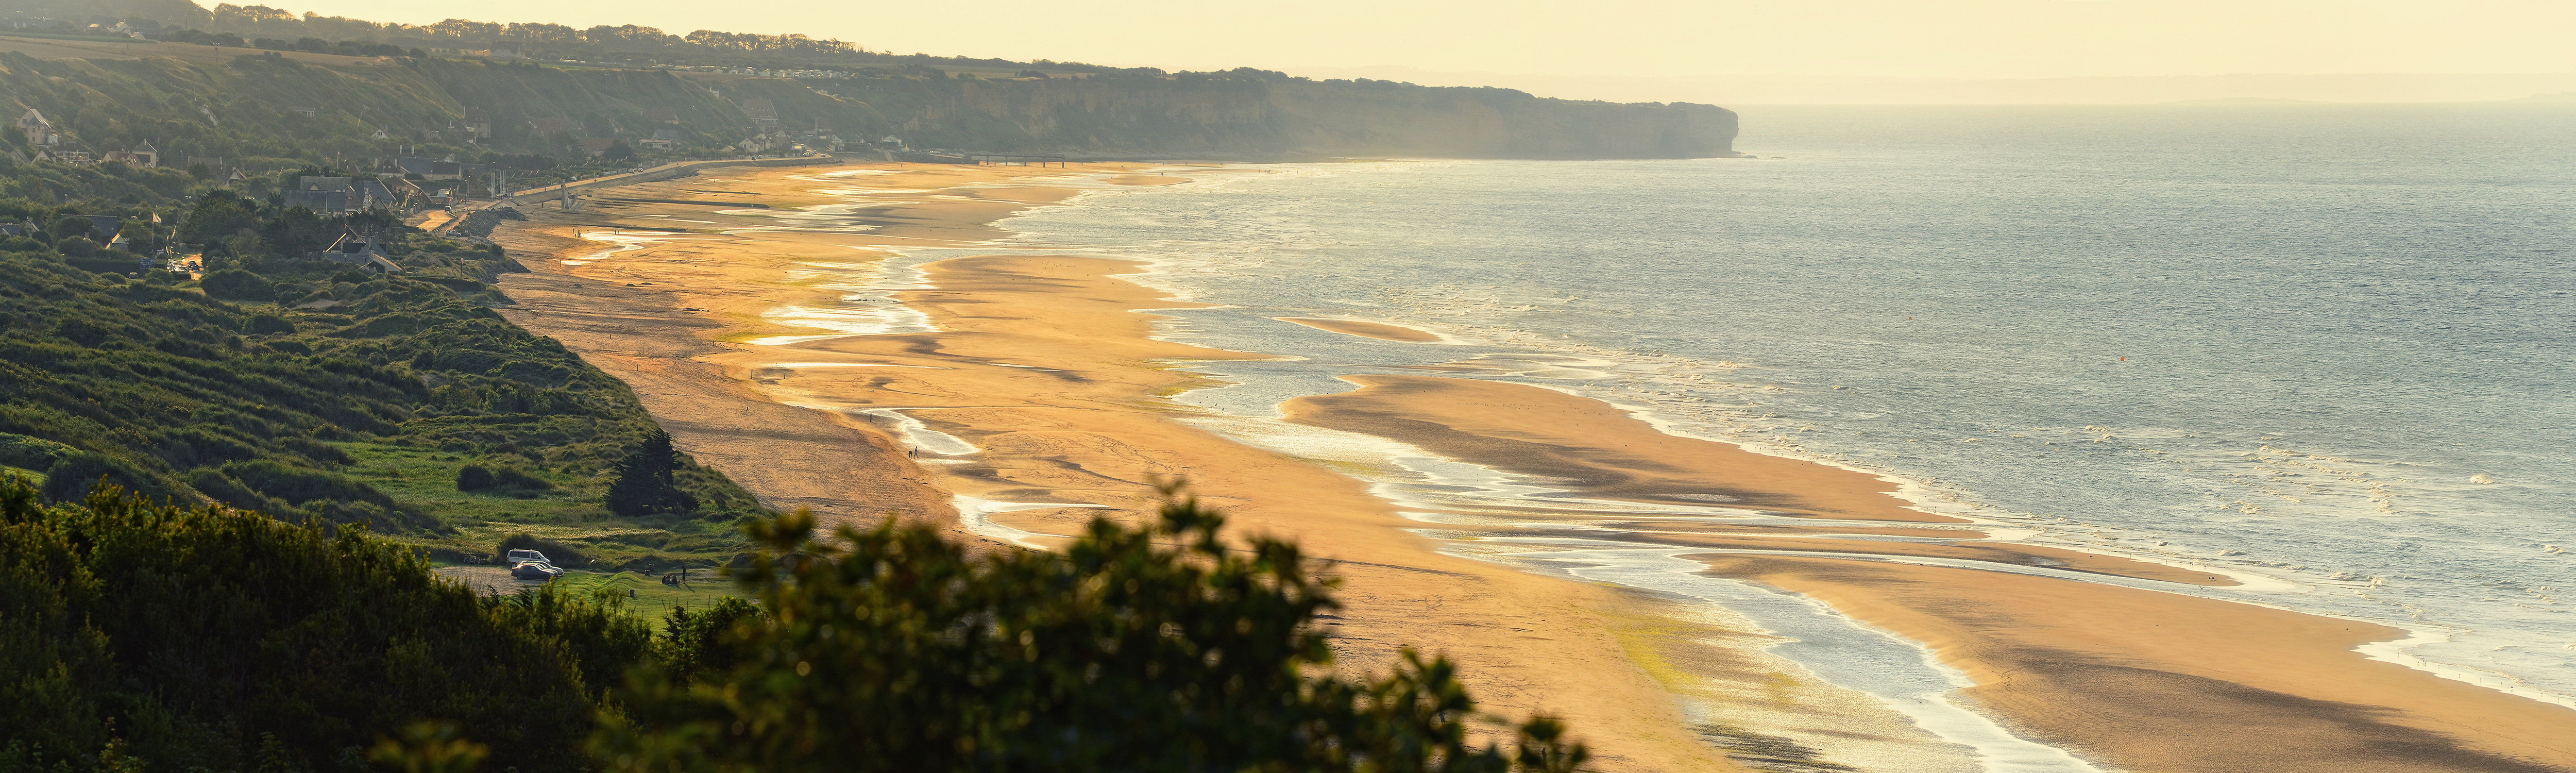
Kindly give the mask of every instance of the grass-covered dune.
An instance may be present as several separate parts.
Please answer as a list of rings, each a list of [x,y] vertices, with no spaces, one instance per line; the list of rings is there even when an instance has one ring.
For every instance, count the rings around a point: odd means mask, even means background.
[[[42,476],[47,497],[72,501],[100,478],[174,502],[216,501],[285,518],[357,524],[460,560],[490,551],[519,532],[572,551],[568,563],[647,568],[682,559],[728,559],[738,541],[732,522],[759,510],[752,498],[721,475],[680,458],[636,462],[667,468],[673,494],[617,515],[608,494],[632,456],[659,432],[627,387],[554,343],[509,324],[489,307],[507,302],[486,281],[516,267],[496,249],[431,238],[384,218],[345,225],[218,192],[201,198],[176,230],[215,242],[203,283],[152,270],[140,277],[95,271],[106,252],[80,259],[46,245],[48,233],[0,240],[0,465]],[[384,231],[405,273],[388,276],[298,257],[339,226]]]

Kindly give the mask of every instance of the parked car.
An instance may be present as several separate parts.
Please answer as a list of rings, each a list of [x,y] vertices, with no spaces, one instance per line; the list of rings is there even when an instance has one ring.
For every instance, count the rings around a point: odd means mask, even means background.
[[[510,573],[515,579],[549,580],[561,575],[564,571],[554,566],[548,558],[538,551],[523,549],[507,550],[503,562],[511,567]]]

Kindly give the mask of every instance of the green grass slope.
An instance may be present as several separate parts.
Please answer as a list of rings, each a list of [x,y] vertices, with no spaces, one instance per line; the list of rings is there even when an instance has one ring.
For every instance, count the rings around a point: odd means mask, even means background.
[[[717,473],[683,462],[674,477],[698,505],[692,512],[613,516],[601,503],[620,463],[655,427],[628,387],[555,344],[509,324],[488,307],[507,302],[484,280],[516,267],[495,251],[432,238],[396,227],[395,257],[411,271],[390,277],[297,258],[296,212],[250,210],[209,282],[215,291],[153,271],[151,281],[86,269],[32,237],[0,242],[0,248],[0,410],[0,463],[44,473],[49,496],[69,500],[101,476],[141,492],[182,502],[218,501],[291,519],[359,524],[456,560],[491,552],[500,540],[522,532],[572,547],[604,568],[727,559],[739,542],[732,522],[759,510],[752,498]],[[507,484],[460,491],[459,476],[468,465],[504,474]]]

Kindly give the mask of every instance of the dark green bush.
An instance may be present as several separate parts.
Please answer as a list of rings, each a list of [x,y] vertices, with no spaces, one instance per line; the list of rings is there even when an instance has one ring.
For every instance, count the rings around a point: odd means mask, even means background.
[[[1296,545],[1266,538],[1221,538],[1222,516],[1187,499],[1165,504],[1157,526],[1133,531],[1098,518],[1066,553],[1006,550],[970,555],[929,526],[887,520],[867,532],[846,527],[819,541],[809,512],[763,521],[750,530],[765,549],[735,575],[766,615],[734,610],[732,624],[710,636],[676,614],[662,653],[628,676],[620,713],[603,712],[591,749],[615,771],[1278,771],[1491,773],[1574,770],[1588,754],[1544,716],[1522,723],[1511,751],[1465,740],[1474,707],[1448,662],[1407,652],[1394,673],[1368,681],[1323,674],[1332,654],[1313,616],[1337,606]]]
[[[125,460],[95,452],[79,451],[60,458],[45,471],[46,481],[43,493],[48,500],[59,502],[78,501],[87,498],[92,487],[104,480],[107,484],[157,499],[167,499],[174,495],[173,490],[156,476]]]
[[[207,274],[201,282],[201,288],[210,296],[227,300],[265,302],[276,300],[276,289],[267,279],[257,274],[238,269],[224,269]],[[291,324],[286,332],[293,332]]]
[[[164,434],[154,454],[177,469],[206,466],[219,466],[228,462],[252,459],[258,455],[256,448],[216,428],[206,425],[195,425],[174,429]]]
[[[461,491],[476,492],[491,490],[497,486],[496,479],[490,470],[479,465],[466,465],[459,470],[456,480],[456,488]]]
[[[255,335],[292,334],[298,330],[291,321],[275,314],[257,314],[245,319],[243,331]],[[214,293],[210,287],[207,292]]]
[[[421,718],[444,718],[525,773],[597,769],[579,750],[606,677],[632,665],[648,646],[643,626],[610,599],[574,599],[545,588],[520,601],[479,600],[466,588],[436,579],[410,548],[343,528],[338,535],[221,508],[167,508],[115,492],[48,509],[23,483],[0,482],[0,617],[9,622],[0,642],[0,722],[18,760],[93,761],[114,737],[123,765],[81,763],[67,770],[343,771],[344,750],[365,747]]]
[[[606,505],[614,513],[625,516],[638,516],[656,513],[682,513],[696,510],[696,499],[675,485],[674,471],[678,465],[678,456],[667,433],[656,428],[618,464],[618,476],[606,496]]]
[[[394,504],[389,497],[361,481],[325,471],[294,467],[274,461],[262,459],[224,465],[220,470],[226,475],[265,495],[299,505],[318,500],[339,500],[370,503],[389,508]]]
[[[550,489],[554,486],[548,481],[516,468],[503,467],[494,471],[493,475],[496,485],[501,488],[537,491]]]
[[[61,458],[77,451],[71,447],[63,444],[27,436],[0,432],[0,465],[41,472],[48,469]]]

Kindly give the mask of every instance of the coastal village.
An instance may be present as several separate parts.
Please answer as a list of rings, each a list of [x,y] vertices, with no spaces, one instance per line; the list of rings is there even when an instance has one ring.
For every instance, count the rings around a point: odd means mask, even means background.
[[[324,217],[343,217],[371,211],[386,211],[417,225],[435,220],[453,222],[459,206],[503,200],[525,189],[513,183],[513,168],[503,163],[468,160],[495,135],[486,111],[470,107],[443,125],[405,130],[377,129],[369,138],[389,142],[401,137],[462,143],[468,152],[421,155],[409,153],[419,145],[404,145],[363,165],[372,176],[297,175],[279,191],[283,206],[303,209]],[[892,160],[896,153],[913,155],[901,138],[889,135],[874,141],[849,142],[819,126],[800,130],[780,126],[775,106],[768,100],[751,99],[739,105],[752,124],[741,141],[720,148],[688,154],[678,129],[658,128],[634,139],[572,136],[570,146],[590,159],[633,160],[640,151],[666,158],[731,157],[748,160],[815,153],[879,150]],[[163,167],[163,151],[147,140],[125,150],[99,151],[60,128],[40,110],[30,108],[17,118],[16,127],[30,153],[11,148],[8,157],[19,162],[47,162],[76,167],[116,164],[139,170]],[[169,241],[174,225],[155,215],[141,222],[110,215],[88,215],[106,250],[136,254],[137,269],[191,273],[202,266],[187,246]],[[400,272],[377,237],[344,232],[332,245],[310,254],[313,259],[335,261],[379,273]],[[279,170],[228,163],[224,157],[185,156],[185,163],[174,165],[201,180],[236,185],[278,174]],[[584,133],[582,122],[548,117],[520,127],[544,137]],[[647,122],[673,123],[678,116],[666,107],[646,110]],[[35,223],[0,224],[0,235],[18,235],[38,228]],[[163,245],[147,252],[136,248],[145,241]],[[288,112],[310,116],[313,108],[293,107]],[[159,234],[140,234],[136,229],[159,229]]]

